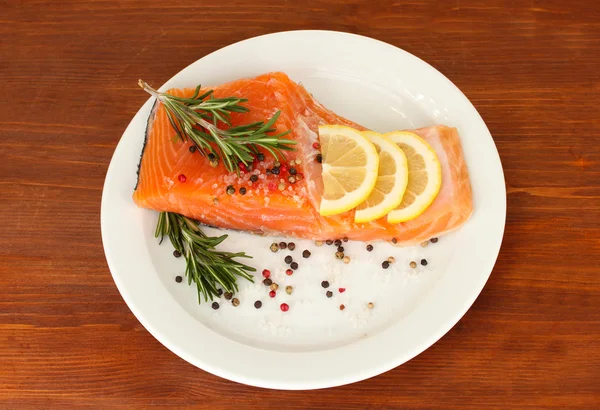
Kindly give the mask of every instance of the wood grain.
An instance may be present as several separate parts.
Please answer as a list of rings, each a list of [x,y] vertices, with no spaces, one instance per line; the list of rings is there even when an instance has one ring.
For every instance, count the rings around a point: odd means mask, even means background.
[[[0,408],[23,408],[191,406],[211,408],[446,408],[600,408],[600,3],[593,1],[503,1],[377,2],[349,0],[260,1],[256,0],[156,1],[4,1],[0,1],[0,314]],[[132,116],[147,98],[136,86],[138,77],[159,85],[194,60],[230,43],[260,34],[291,29],[334,29],[370,36],[403,48],[430,63],[454,81],[479,110],[494,137],[504,165],[508,191],[508,216],[505,238],[499,260],[486,287],[466,316],[434,346],[404,365],[375,378],[353,385],[319,391],[285,392],[256,389],[222,380],[190,365],[169,352],[141,326],[120,297],[107,268],[100,237],[99,214],[103,180],[115,146]]]

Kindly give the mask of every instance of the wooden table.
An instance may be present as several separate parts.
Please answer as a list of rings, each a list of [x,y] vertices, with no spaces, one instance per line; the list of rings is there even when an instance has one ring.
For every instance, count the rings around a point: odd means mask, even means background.
[[[391,2],[384,7],[365,0],[241,1],[11,1],[0,1],[0,226],[0,408],[19,408],[195,405],[209,408],[448,408],[600,408],[600,3],[593,1],[427,1]],[[290,29],[330,29],[362,34],[394,44],[424,59],[449,77],[472,101],[488,125],[502,157],[508,189],[508,212],[505,238],[499,260],[483,292],[463,319],[438,343],[408,363],[375,378],[353,385],[320,391],[284,392],[256,389],[217,378],[184,362],[157,342],[137,321],[118,293],[105,262],[99,224],[102,186],[111,155],[126,125],[147,97],[136,85],[138,77],[159,85],[191,62],[230,43],[261,34]]]

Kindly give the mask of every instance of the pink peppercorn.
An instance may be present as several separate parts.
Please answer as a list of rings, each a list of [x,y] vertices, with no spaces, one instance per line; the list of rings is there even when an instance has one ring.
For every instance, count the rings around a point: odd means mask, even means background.
[[[289,310],[289,305],[285,303],[282,303],[280,306],[281,311],[286,312]]]
[[[262,272],[262,276],[266,278],[269,278],[271,274],[271,273],[268,269],[264,269]]]
[[[316,142],[315,141],[312,145],[313,148],[316,149],[320,149],[321,145],[320,147],[320,143]]]
[[[344,293],[346,289],[344,288],[340,288],[338,289],[339,293]]]
[[[283,173],[287,172],[289,169],[290,168],[286,165],[284,163],[280,168],[280,172]]]
[[[287,275],[290,276],[293,274],[293,270],[291,269],[287,269],[286,272]]]
[[[270,191],[274,191],[277,190],[277,184],[274,182],[272,181],[268,183],[268,188]]]
[[[178,177],[179,182],[185,183],[187,179],[185,175],[184,174],[180,174]]]
[[[273,291],[273,290],[269,292],[269,296],[272,298],[274,298],[276,295],[276,291]]]

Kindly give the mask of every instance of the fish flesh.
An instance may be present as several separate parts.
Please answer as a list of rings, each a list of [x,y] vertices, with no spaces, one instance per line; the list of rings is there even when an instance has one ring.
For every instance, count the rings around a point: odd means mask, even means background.
[[[276,175],[265,171],[274,167],[276,159],[267,154],[264,161],[255,161],[251,170],[238,174],[227,171],[221,161],[217,167],[211,166],[209,159],[197,152],[190,152],[191,141],[185,142],[178,138],[161,103],[156,103],[148,120],[144,146],[138,172],[138,182],[132,197],[139,207],[182,214],[207,225],[273,236],[285,236],[317,240],[344,238],[363,241],[390,240],[402,245],[415,244],[456,229],[467,221],[473,210],[471,185],[457,129],[439,125],[412,130],[428,142],[436,152],[442,167],[442,182],[440,192],[427,210],[415,219],[397,224],[389,224],[385,217],[368,223],[354,223],[354,210],[341,214],[327,217],[319,215],[319,206],[322,192],[321,165],[315,158],[319,152],[313,144],[319,140],[317,131],[320,124],[342,124],[362,130],[366,128],[340,116],[323,106],[302,86],[291,80],[285,73],[272,72],[254,78],[242,79],[211,88],[217,98],[234,97],[247,98],[248,113],[231,113],[231,125],[236,126],[269,119],[278,111],[282,111],[275,125],[277,132],[291,131],[285,138],[296,140],[295,150],[282,152],[286,159],[279,159],[289,170]],[[183,97],[193,96],[194,88],[168,90],[170,94]],[[292,166],[296,171],[294,179],[289,179]],[[236,190],[232,195],[226,191],[230,185]],[[245,188],[245,194],[240,193],[240,188]],[[185,175],[183,183],[179,175]]]

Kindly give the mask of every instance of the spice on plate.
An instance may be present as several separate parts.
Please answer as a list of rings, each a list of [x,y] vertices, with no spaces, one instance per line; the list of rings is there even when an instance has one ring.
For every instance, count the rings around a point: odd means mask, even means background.
[[[258,181],[258,177],[257,175],[253,175],[250,177],[250,181],[253,182],[253,183]]]
[[[293,176],[297,174],[297,172],[296,168],[292,167],[289,170],[289,174]]]
[[[369,252],[371,252],[373,249],[373,245],[369,244],[366,246],[366,250]]]
[[[421,263],[422,266],[427,266],[428,263],[426,259],[421,259],[420,263]]]
[[[218,205],[219,203],[219,199],[215,197],[214,199],[213,197],[213,203],[214,205]]]
[[[297,270],[299,266],[297,262],[292,262],[290,265],[290,266],[293,270]]]
[[[181,275],[180,277],[179,275],[175,277],[175,281],[178,283],[181,283],[183,279]]]
[[[269,278],[267,278],[263,280],[263,284],[266,286],[270,286],[273,283],[271,279]]]
[[[184,174],[180,174],[178,177],[179,182],[184,183],[185,183],[187,179],[185,175]]]
[[[344,237],[343,240],[343,242],[348,242],[349,240],[349,238],[348,237]]]
[[[229,292],[225,292],[224,295],[225,299],[227,300],[231,300],[233,296],[233,293]]]
[[[273,298],[276,296],[276,291],[270,291],[269,294],[270,297]]]
[[[292,251],[295,250],[295,243],[293,242],[289,242],[288,245],[288,249]]]
[[[281,311],[286,312],[289,310],[289,305],[285,303],[282,303],[280,306]]]
[[[415,268],[417,267],[417,263],[415,261],[411,261],[409,265],[410,267],[414,269]]]
[[[260,309],[262,306],[262,302],[259,300],[258,300],[254,302],[254,306],[256,309]]]
[[[342,241],[340,239],[336,239],[334,242],[335,246],[338,247],[342,245]]]
[[[328,288],[330,284],[329,283],[329,282],[325,280],[326,281],[322,281],[321,284],[321,286],[324,288]]]
[[[226,189],[226,193],[229,195],[233,195],[235,193],[235,189],[232,185],[228,185]]]
[[[391,257],[388,257],[387,261],[391,264],[395,263],[396,261],[394,257],[393,256],[389,256]]]
[[[421,243],[421,247],[427,247],[429,242],[427,241],[425,241]]]
[[[233,298],[232,300],[232,304],[235,308],[236,307],[240,305],[240,302],[238,298]]]
[[[220,309],[219,308],[220,306],[218,302],[213,302],[211,306],[214,310]]]
[[[345,256],[343,257],[343,261],[345,264],[349,264],[351,262],[351,258],[349,256]]]
[[[272,283],[270,286],[270,289],[273,291],[277,291],[279,287],[280,286],[276,283]]]
[[[279,246],[280,249],[286,249],[287,247],[287,243],[285,242],[280,242],[278,246]]]
[[[320,240],[316,241],[315,240],[315,244],[317,247],[321,247],[323,245],[323,241],[318,241]]]
[[[290,184],[294,184],[296,182],[296,178],[293,176],[288,176],[288,181]]]
[[[274,243],[270,246],[271,251],[275,253],[276,252],[280,249],[279,248],[278,244]]]
[[[241,195],[245,195],[247,193],[247,189],[245,187],[241,187],[239,190],[239,192]]]
[[[367,305],[368,309],[373,309],[374,305],[372,302],[369,302]]]
[[[287,264],[291,264],[293,261],[293,257],[291,255],[287,255],[284,259],[285,263]]]
[[[338,246],[337,249],[338,252],[344,252],[344,250],[345,250],[343,246]]]
[[[339,307],[339,308],[342,312],[345,308],[345,305],[343,304],[342,303]]]
[[[266,269],[265,268],[262,272],[262,276],[265,278],[269,278],[271,274],[270,270]]]
[[[190,153],[192,153],[196,152],[197,149],[195,145],[192,145],[188,148]]]
[[[331,291],[327,291],[326,294],[327,297],[330,298],[333,296],[333,292]]]
[[[343,252],[339,252],[339,251],[335,253],[336,258],[338,259],[342,259],[344,258],[344,254]]]
[[[339,293],[343,293],[347,290],[344,288],[340,288],[338,289]]]
[[[178,250],[174,250],[173,252],[173,256],[177,258],[181,257],[182,255],[180,251]]]
[[[223,289],[219,288],[217,291],[217,293],[219,297],[223,295]]]
[[[327,241],[326,239],[326,243],[327,245],[331,245],[333,244],[333,240],[329,239]]]
[[[316,160],[318,163],[322,163],[322,154],[319,153],[318,155],[317,153]]]
[[[289,285],[287,286],[286,286],[285,290],[288,295],[291,295],[293,292],[293,287]]]
[[[431,237],[430,241],[435,244],[436,243],[438,242],[438,238],[436,237],[432,238]]]
[[[382,263],[382,268],[384,269],[388,269],[390,265],[390,264],[387,260]]]
[[[393,237],[395,238],[392,238],[391,242],[394,244],[398,243],[397,242],[397,238]]]
[[[291,269],[287,269],[286,272],[287,275],[290,276],[293,274],[293,270]]]
[[[311,252],[308,250],[304,250],[302,254],[303,257],[305,258],[309,258],[311,256]]]

